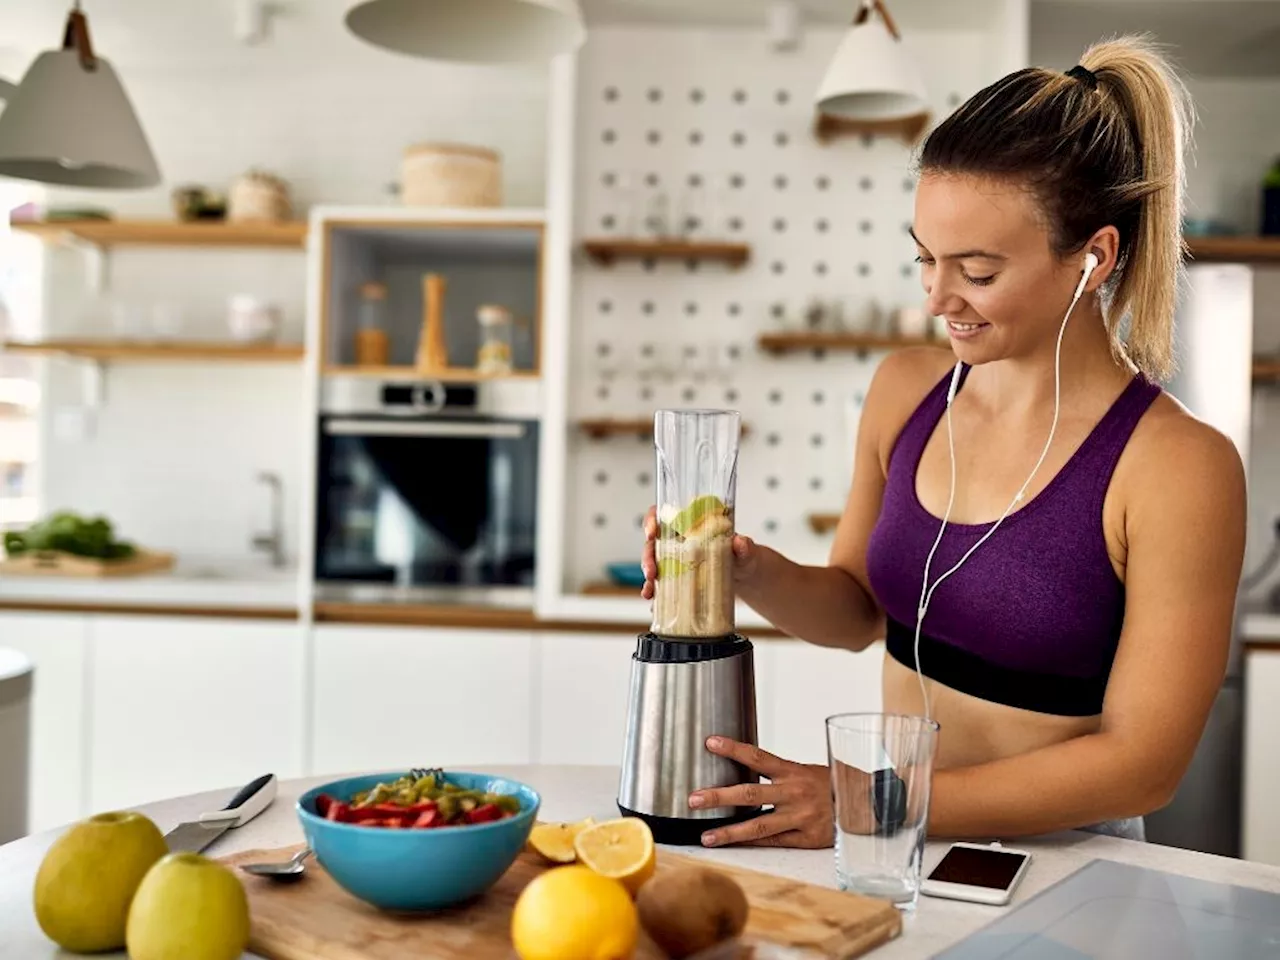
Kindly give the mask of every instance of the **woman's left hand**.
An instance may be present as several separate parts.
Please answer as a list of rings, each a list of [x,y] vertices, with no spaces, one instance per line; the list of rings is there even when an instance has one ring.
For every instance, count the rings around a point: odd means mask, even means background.
[[[834,840],[832,786],[828,766],[796,763],[779,758],[755,746],[720,737],[709,737],[706,744],[711,753],[736,761],[768,779],[769,783],[748,783],[725,787],[699,790],[690,795],[690,807],[754,806],[771,805],[773,810],[747,821],[704,833],[702,840],[705,846],[736,844],[808,848],[832,847]]]

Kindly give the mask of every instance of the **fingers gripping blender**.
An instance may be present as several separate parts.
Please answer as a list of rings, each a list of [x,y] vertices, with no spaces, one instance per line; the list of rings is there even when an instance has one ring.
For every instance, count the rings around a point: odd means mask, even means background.
[[[632,664],[618,805],[622,814],[645,819],[658,843],[698,844],[703,831],[756,816],[760,808],[723,807],[690,809],[687,798],[695,790],[759,781],[756,773],[706,750],[706,738],[717,735],[754,745],[758,739],[752,644],[735,631],[733,569],[734,505],[741,419],[736,411],[709,410],[687,411],[660,410],[654,416],[659,534],[655,545],[658,569],[651,630],[639,636]]]

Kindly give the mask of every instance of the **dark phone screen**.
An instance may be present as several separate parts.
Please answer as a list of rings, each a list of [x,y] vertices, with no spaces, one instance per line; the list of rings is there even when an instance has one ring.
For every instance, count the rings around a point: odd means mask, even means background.
[[[1025,858],[1021,855],[993,849],[977,849],[962,847],[952,847],[929,875],[930,880],[995,889],[1005,889],[1011,884]]]

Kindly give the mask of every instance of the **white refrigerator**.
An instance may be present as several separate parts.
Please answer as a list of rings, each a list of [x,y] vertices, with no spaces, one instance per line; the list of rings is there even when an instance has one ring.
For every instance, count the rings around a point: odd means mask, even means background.
[[[1231,437],[1248,467],[1253,339],[1253,270],[1241,264],[1209,264],[1189,266],[1187,287],[1182,298],[1177,321],[1179,371],[1167,387],[1191,412]],[[1171,805],[1145,818],[1148,841],[1230,856],[1239,856],[1242,806],[1243,660],[1239,628],[1241,607],[1239,600],[1228,670],[1195,756]]]

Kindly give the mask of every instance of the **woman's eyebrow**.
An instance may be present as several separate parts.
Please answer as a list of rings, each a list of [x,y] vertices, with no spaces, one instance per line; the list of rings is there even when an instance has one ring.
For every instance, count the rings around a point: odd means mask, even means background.
[[[1008,259],[1005,255],[977,249],[971,249],[942,255],[941,259],[952,260],[978,258],[1000,261]],[[919,239],[916,235],[913,227],[909,227],[909,232],[914,241],[923,249],[928,249]]]

